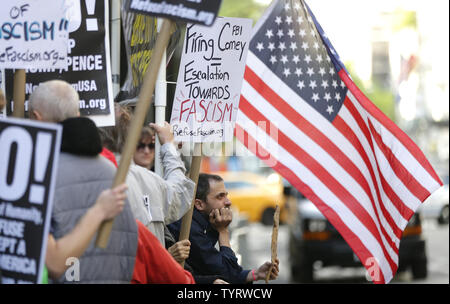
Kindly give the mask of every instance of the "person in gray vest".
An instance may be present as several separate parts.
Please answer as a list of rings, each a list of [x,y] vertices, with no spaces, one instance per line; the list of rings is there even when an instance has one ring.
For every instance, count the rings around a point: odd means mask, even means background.
[[[111,212],[93,212],[99,209],[98,204],[106,205],[105,200],[109,200],[112,194],[101,194],[112,186],[116,170],[113,164],[98,154],[103,150],[96,126],[90,119],[79,117],[78,105],[79,99],[77,92],[66,82],[58,80],[52,80],[39,85],[30,96],[30,117],[39,120],[51,122],[61,122],[63,129],[61,152],[59,159],[51,221],[50,235],[47,250],[46,263],[53,282],[62,283],[130,283],[133,274],[138,238],[137,225],[128,203],[122,204],[123,210],[116,216],[108,244],[105,249],[95,247],[95,232],[101,222],[105,219],[114,217],[118,210]],[[61,267],[62,262],[71,265],[72,275],[63,274],[65,267]],[[73,254],[80,257],[78,261],[73,259],[65,260],[66,256]],[[67,240],[77,249],[66,250]],[[112,190],[123,194],[125,185],[120,188]],[[123,200],[123,196],[118,194],[117,200]]]

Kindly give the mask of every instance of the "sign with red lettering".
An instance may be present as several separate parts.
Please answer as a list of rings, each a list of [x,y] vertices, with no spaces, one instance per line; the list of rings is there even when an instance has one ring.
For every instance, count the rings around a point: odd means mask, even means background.
[[[185,37],[170,122],[173,127],[176,140],[194,142],[223,142],[232,140],[234,125],[239,104],[239,100],[249,42],[251,36],[252,20],[240,18],[217,18],[212,27],[188,24]]]

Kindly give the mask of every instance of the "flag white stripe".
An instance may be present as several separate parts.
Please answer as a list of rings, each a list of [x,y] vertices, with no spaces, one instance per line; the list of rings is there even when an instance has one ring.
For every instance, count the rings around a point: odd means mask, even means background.
[[[371,164],[382,199],[384,205],[399,228],[402,230],[404,229],[408,222],[405,218],[395,206],[389,198],[384,190],[381,182],[380,177],[375,160],[375,157],[369,144],[366,138],[360,129],[358,125],[351,114],[345,105],[340,110],[339,116],[344,120],[345,120],[350,129],[351,129],[360,142],[363,148],[367,152],[366,154]],[[403,201],[403,204],[409,208],[411,207]],[[395,193],[401,198],[398,192]]]
[[[380,224],[373,208],[371,200],[358,182],[343,168],[321,147],[288,120],[275,108],[260,95],[248,82],[244,81],[242,88],[242,95],[257,109],[272,123],[276,125],[280,131],[288,135],[295,142],[302,143],[301,148],[305,151],[328,171],[332,176],[339,176],[338,180],[345,189],[352,189],[351,194],[360,204],[362,208],[366,210],[374,222],[381,239],[391,256],[392,260],[396,259],[397,255],[392,249],[390,244],[386,241],[385,237],[380,228]],[[398,249],[400,241],[393,231],[379,208],[377,208],[381,223],[389,236],[395,243]],[[334,138],[335,144],[340,148],[351,144],[344,138],[345,143],[337,143]],[[354,164],[360,168],[366,168],[366,175],[369,175],[365,163],[361,160],[360,164]],[[374,192],[375,200],[378,200]],[[355,157],[360,155],[356,153]]]
[[[372,140],[374,143],[375,154],[382,174],[385,179],[396,193],[405,205],[409,208],[414,211],[420,206],[421,202],[404,184],[397,176],[382,152],[379,148],[372,136]],[[368,121],[369,117],[368,113],[363,109],[361,107],[357,101],[355,102],[353,95],[349,94],[349,97],[352,102],[364,121],[368,126]],[[402,144],[398,142],[398,146]]]
[[[431,193],[435,190],[441,186],[439,184],[417,160],[403,144],[381,123],[374,117],[367,112],[363,108],[349,90],[348,95],[351,100],[360,114],[365,113],[365,117],[370,117],[372,123],[377,130],[385,144],[390,147],[392,152],[404,167],[407,168],[410,173],[415,176],[420,176],[420,180],[417,181]]]
[[[383,273],[384,277],[387,282],[392,278],[392,271],[389,264],[379,243],[365,226],[359,220],[343,202],[339,200],[329,188],[325,185],[308,169],[283,148],[267,136],[265,140],[257,143],[268,151],[273,146],[278,145],[278,161],[291,170],[326,204],[337,214],[345,225],[359,238],[361,242],[369,251],[372,256],[376,258]],[[257,127],[253,121],[248,118],[242,111],[238,111],[237,123],[251,135]],[[398,259],[393,261],[399,263]]]
[[[417,197],[413,195],[400,179],[398,179],[394,171],[392,171],[389,162],[386,158],[384,154],[380,149],[378,145],[375,142],[374,148],[376,157],[380,168],[383,173],[383,175],[390,185],[396,191],[397,195],[403,194],[402,201],[407,202],[410,209],[414,211],[421,205],[421,201]]]

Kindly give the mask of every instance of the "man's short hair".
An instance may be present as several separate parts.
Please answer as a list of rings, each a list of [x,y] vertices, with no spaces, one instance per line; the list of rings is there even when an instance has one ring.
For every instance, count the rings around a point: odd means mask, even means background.
[[[199,176],[197,186],[196,196],[195,198],[203,201],[206,202],[207,198],[208,193],[209,195],[210,189],[210,180],[218,182],[223,181],[223,178],[218,175],[202,173]]]
[[[30,96],[29,103],[30,111],[36,110],[42,117],[44,121],[55,122],[60,122],[68,118],[79,116],[79,96],[76,90],[67,82],[60,80],[52,80],[41,83]]]

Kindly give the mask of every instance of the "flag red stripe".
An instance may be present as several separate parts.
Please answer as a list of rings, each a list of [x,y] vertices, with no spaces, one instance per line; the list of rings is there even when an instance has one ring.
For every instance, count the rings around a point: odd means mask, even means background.
[[[294,125],[325,150],[343,169],[349,173],[365,192],[370,199],[374,212],[383,234],[390,244],[397,252],[398,248],[396,243],[392,239],[386,231],[380,220],[379,214],[375,204],[376,204],[368,183],[366,179],[355,165],[332,141],[288,104],[269,87],[247,66],[245,73],[244,78],[253,88],[259,88],[259,94],[273,106]],[[394,233],[399,239],[403,233],[389,215],[386,219]],[[371,166],[366,168],[371,172]],[[378,198],[382,206],[380,195]],[[377,188],[377,193],[379,193]]]
[[[428,161],[423,153],[412,140],[409,136],[408,136],[400,129],[380,110],[369,100],[353,82],[348,76],[346,72],[342,69],[338,74],[344,82],[347,87],[355,97],[360,103],[363,108],[369,113],[381,124],[389,130],[420,164],[430,175],[434,179],[441,185],[444,185],[440,179]]]
[[[383,175],[380,175],[380,180],[385,193],[394,205],[405,220],[409,221],[409,219],[413,216],[414,212],[413,210],[412,210],[405,204],[403,202],[386,180]]]
[[[357,235],[351,231],[334,211],[334,210],[330,208],[312,191],[310,187],[303,183],[301,179],[293,172],[279,161],[277,161],[275,166],[272,166],[273,169],[281,174],[292,185],[300,191],[306,197],[313,202],[321,212],[339,231],[339,232],[362,262],[363,266],[367,268],[368,264],[363,261],[368,261],[373,258],[373,254],[366,248]],[[262,157],[261,153],[266,157],[269,153],[262,147],[259,144],[256,149],[255,145],[251,145],[247,142],[251,141],[255,142],[254,138],[249,134],[238,124],[236,124],[235,133],[236,137],[252,152],[259,157]],[[380,276],[377,281],[375,277],[373,282],[384,284],[385,282],[384,276],[382,271],[379,271]],[[375,265],[376,269],[380,269],[379,265]]]
[[[371,148],[373,154],[375,157],[375,149],[373,145],[373,140],[368,128],[365,122],[356,108],[352,102],[348,102],[344,104],[354,119],[365,136]],[[400,214],[404,215],[404,218],[408,220],[410,218],[408,210],[410,210],[408,206],[396,195],[392,195],[394,192],[390,186],[386,187],[390,183],[387,182],[379,168],[378,159],[374,157],[377,164],[377,169],[379,173],[380,179],[381,179],[384,191],[392,202],[401,202],[405,207],[398,206],[398,211],[406,210],[406,212]]]
[[[396,208],[403,217],[407,220],[415,213],[406,205],[402,201],[393,190],[382,174],[379,171],[377,166],[377,171],[379,174],[380,182],[382,183],[382,187],[385,193]],[[333,123],[336,127],[341,130],[341,133],[345,135],[349,141],[351,141],[356,149],[359,150],[361,155],[365,161],[368,167],[370,162],[366,153],[364,153],[364,149],[359,139],[343,119],[338,115]],[[374,173],[372,169],[371,171],[372,179],[375,180]],[[379,187],[376,188],[378,191]]]
[[[395,235],[400,239],[402,234],[401,230],[395,222],[390,214],[385,207],[382,200],[377,180],[375,176],[374,172],[369,159],[362,146],[359,140],[353,131],[341,117],[338,115],[334,118],[333,124],[347,139],[354,147],[358,152],[363,159],[367,167],[372,179],[375,190],[377,195],[380,208],[385,218],[393,230]],[[392,202],[401,215],[400,209],[401,211],[404,205],[402,204],[399,206],[398,201]]]
[[[396,175],[410,191],[412,193],[421,201],[425,200],[431,193],[420,184],[415,178],[402,164],[392,152],[390,148],[386,146],[382,139],[380,134],[376,131],[372,123],[369,118],[368,122],[372,135],[378,146],[390,163],[395,163],[392,167],[393,170]]]
[[[282,132],[281,131],[277,133],[279,146],[281,146],[315,175],[327,188],[339,198],[342,203],[346,205],[359,220],[370,232],[380,245],[386,259],[390,265],[391,269],[394,270],[396,266],[395,262],[392,260],[383,243],[379,232],[374,221],[368,213],[345,187],[340,184],[339,181],[324,168],[310,155],[300,147]],[[240,110],[251,120],[255,122],[264,121],[269,121],[241,95],[240,106]],[[393,251],[398,255],[398,250],[395,245]],[[385,240],[390,240],[385,236]],[[263,130],[270,136],[272,135]]]

